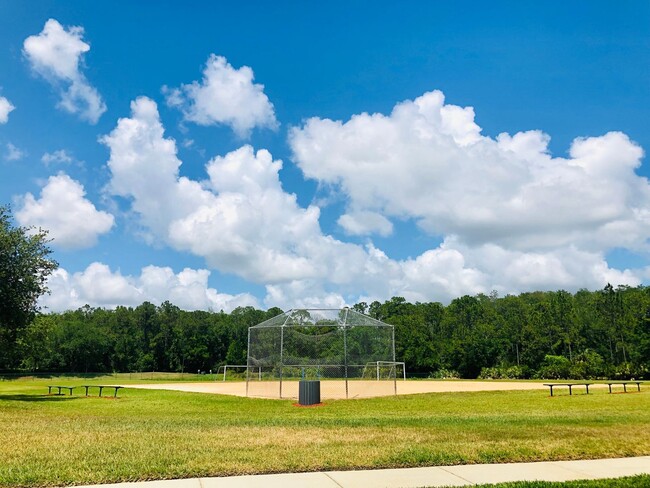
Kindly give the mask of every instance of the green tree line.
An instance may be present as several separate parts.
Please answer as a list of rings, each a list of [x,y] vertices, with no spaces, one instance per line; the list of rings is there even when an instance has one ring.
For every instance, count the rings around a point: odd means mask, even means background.
[[[408,303],[404,298],[395,297],[384,302],[358,303],[352,308],[395,326],[397,360],[405,361],[407,373],[433,377],[494,378],[631,378],[650,378],[650,287],[607,286],[596,292],[581,290],[574,294],[565,291],[524,293],[499,297],[495,294],[459,297],[446,306],[439,303]],[[224,364],[246,364],[248,328],[283,312],[275,307],[265,312],[248,306],[230,312],[184,311],[167,301],[159,306],[146,302],[137,307],[117,307],[114,311],[86,306],[72,312],[40,314],[17,335],[15,361],[4,367],[28,371],[67,372],[119,372],[152,371],[192,372],[214,370]]]

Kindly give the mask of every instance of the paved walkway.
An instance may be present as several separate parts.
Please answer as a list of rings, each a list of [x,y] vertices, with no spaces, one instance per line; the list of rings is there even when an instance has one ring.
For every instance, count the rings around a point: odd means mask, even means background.
[[[103,488],[282,488],[393,488],[459,486],[516,481],[566,481],[582,479],[612,478],[642,474],[650,474],[650,456],[597,460],[472,465],[350,471],[340,471],[225,477],[181,479],[107,485],[97,485]]]

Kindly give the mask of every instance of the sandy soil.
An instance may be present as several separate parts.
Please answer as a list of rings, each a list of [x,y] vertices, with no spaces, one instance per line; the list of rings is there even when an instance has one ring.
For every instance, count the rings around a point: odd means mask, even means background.
[[[515,381],[441,381],[431,380],[409,381],[397,380],[397,394],[410,394],[444,392],[498,391],[511,390],[549,390],[543,383]],[[242,396],[246,396],[246,382],[222,382],[213,382],[175,383],[129,385],[130,388],[158,389]],[[349,380],[347,398],[366,398],[391,395],[395,394],[395,385],[389,381]],[[280,394],[280,383],[275,381],[249,382],[249,397],[278,398]],[[321,398],[326,399],[339,399],[346,398],[345,381],[323,380],[321,384]],[[282,398],[298,398],[298,381],[284,381],[282,385]],[[584,388],[575,388],[576,392],[583,393]],[[594,385],[590,388],[598,387],[607,385]]]

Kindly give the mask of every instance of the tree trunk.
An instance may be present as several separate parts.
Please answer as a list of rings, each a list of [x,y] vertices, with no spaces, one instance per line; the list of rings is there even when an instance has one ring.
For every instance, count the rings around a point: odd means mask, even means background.
[[[515,343],[516,351],[517,361],[517,365],[519,368],[520,364],[520,357],[518,343]]]

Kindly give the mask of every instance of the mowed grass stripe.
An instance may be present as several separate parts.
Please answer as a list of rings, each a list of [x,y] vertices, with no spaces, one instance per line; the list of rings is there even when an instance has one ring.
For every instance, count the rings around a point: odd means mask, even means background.
[[[320,408],[295,408],[290,400],[263,400],[183,392],[128,389],[121,390],[118,398],[85,397],[78,392],[73,396],[47,396],[45,385],[57,383],[50,380],[0,382],[0,486],[45,486],[240,474],[474,463],[512,462],[650,455],[650,396],[648,392],[613,395],[603,392],[550,398],[542,391],[443,393],[330,402]],[[89,384],[89,380],[66,380],[65,385]]]

